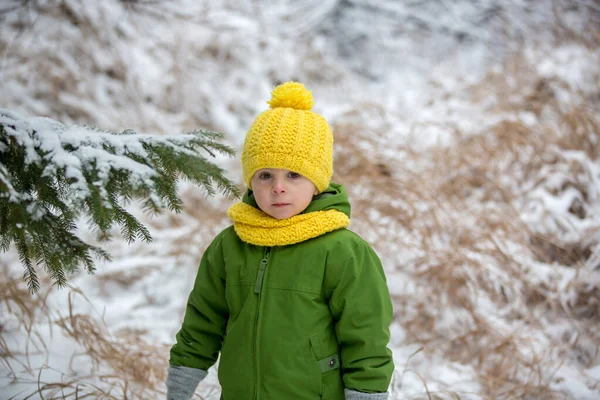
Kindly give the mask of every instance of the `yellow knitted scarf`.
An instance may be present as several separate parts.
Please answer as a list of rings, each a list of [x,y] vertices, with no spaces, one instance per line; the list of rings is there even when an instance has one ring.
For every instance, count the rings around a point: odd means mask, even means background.
[[[233,221],[235,231],[242,241],[259,246],[280,246],[298,243],[321,235],[328,232],[347,227],[350,221],[348,216],[342,212],[335,210],[318,211],[296,215],[286,219],[279,220],[250,205],[240,202],[229,207],[228,214]]]

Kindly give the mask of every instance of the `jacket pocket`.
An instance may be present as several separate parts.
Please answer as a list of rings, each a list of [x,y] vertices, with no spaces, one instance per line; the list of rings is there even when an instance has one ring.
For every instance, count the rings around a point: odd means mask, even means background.
[[[335,383],[339,378],[339,373],[331,372],[340,369],[340,358],[336,351],[336,353],[324,356],[325,351],[323,349],[318,335],[314,335],[310,337],[310,345],[321,373],[321,399],[325,400],[332,398],[332,389],[334,391]]]

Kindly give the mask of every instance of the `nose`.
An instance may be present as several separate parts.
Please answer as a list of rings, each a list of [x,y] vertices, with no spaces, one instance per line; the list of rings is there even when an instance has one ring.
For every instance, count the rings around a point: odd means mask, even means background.
[[[274,194],[282,194],[286,192],[286,189],[284,183],[282,179],[277,179],[276,177],[273,182],[272,190]]]

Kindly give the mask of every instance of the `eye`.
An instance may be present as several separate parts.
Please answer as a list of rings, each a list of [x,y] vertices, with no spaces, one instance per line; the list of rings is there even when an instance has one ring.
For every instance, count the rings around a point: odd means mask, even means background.
[[[289,172],[288,175],[288,177],[292,179],[296,179],[301,177],[303,176],[295,172]]]
[[[258,177],[262,180],[266,180],[271,178],[271,174],[268,172],[261,172]]]

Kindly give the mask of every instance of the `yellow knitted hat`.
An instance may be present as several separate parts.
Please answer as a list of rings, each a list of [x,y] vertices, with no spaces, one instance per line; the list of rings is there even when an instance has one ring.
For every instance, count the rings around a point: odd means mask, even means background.
[[[327,188],[331,178],[333,169],[332,165],[333,137],[331,129],[324,118],[311,110],[314,103],[311,92],[300,83],[294,82],[287,82],[278,86],[273,90],[271,99],[268,103],[271,107],[257,116],[247,133],[241,156],[243,175],[244,180],[249,188],[252,177],[257,170],[264,168],[277,168],[290,170],[299,173],[312,181],[320,192]]]

